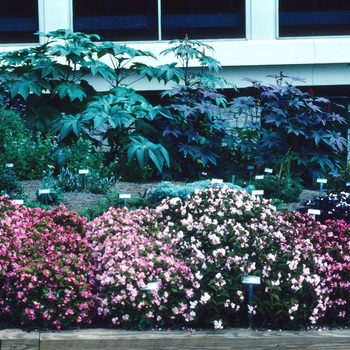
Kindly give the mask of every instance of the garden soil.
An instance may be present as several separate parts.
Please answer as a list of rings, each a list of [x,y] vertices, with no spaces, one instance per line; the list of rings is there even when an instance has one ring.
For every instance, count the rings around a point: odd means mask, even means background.
[[[101,194],[94,194],[86,191],[84,192],[65,192],[62,203],[70,210],[78,212],[82,209],[86,208],[90,205],[97,205],[99,200],[105,196]],[[123,194],[129,194],[133,197],[144,196],[148,190],[157,186],[158,186],[159,182],[148,182],[144,183],[124,182],[120,181],[109,190]],[[299,201],[294,203],[286,203],[285,206],[288,210],[296,210],[301,207],[303,203],[310,199],[313,199],[319,195],[319,191],[308,190],[304,190],[301,195]],[[22,181],[21,183],[24,189],[26,195],[29,201],[32,201],[36,199],[36,191],[40,189],[41,181],[39,180],[35,180],[31,181]],[[174,182],[175,185],[179,185],[184,183],[178,182]]]

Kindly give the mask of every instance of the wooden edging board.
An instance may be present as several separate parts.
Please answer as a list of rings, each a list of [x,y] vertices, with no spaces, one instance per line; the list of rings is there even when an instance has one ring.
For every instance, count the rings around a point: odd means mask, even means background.
[[[208,330],[202,331],[152,331],[146,332],[102,329],[90,329],[85,330],[54,332],[25,332],[17,330],[0,330],[0,350],[65,350],[69,349],[78,350],[182,350],[194,349],[215,350],[282,349],[310,349],[317,350],[321,349],[340,350],[350,349],[350,330],[302,331],[257,331],[245,329]]]

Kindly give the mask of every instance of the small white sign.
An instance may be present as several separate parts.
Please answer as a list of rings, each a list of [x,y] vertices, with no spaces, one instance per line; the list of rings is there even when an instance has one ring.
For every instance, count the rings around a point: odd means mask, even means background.
[[[264,172],[266,173],[270,173],[270,175],[273,171],[273,169],[269,168],[265,168]]]
[[[23,205],[24,201],[22,200],[18,200],[20,199],[16,200],[11,200],[15,203],[18,204]]]
[[[7,168],[11,168],[15,166],[14,165],[13,163],[7,163],[6,166]]]
[[[141,290],[145,290],[148,291],[153,290],[157,290],[158,288],[158,282],[150,282],[143,288],[141,288]]]
[[[79,172],[79,174],[88,174],[89,172],[89,170],[87,169],[80,169]]]
[[[49,189],[39,189],[39,195],[46,194],[48,194],[52,191]]]
[[[260,180],[264,179],[264,175],[256,175],[255,178],[255,180]]]
[[[253,170],[254,168],[254,166],[247,166],[247,170]]]
[[[120,193],[119,198],[124,199],[130,199],[131,198],[131,194],[121,194]]]
[[[262,195],[264,194],[264,190],[253,190],[252,193],[253,196],[257,196]]]
[[[317,209],[308,209],[308,213],[312,215],[320,215],[321,213],[321,211]]]
[[[223,179],[212,179],[211,182],[214,183],[223,183]]]
[[[350,186],[350,182],[346,182],[346,186]]]
[[[245,284],[253,284],[257,285],[261,284],[261,278],[260,276],[248,275],[247,276],[243,276],[242,283]]]
[[[317,179],[317,183],[325,183],[323,184],[327,183],[327,179]]]

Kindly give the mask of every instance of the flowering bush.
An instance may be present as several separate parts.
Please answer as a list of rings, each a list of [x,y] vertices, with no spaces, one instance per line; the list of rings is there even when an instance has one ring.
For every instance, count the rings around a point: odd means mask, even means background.
[[[113,324],[126,328],[137,328],[142,329],[146,326],[153,327],[168,327],[192,321],[196,315],[192,306],[194,291],[193,283],[195,279],[187,262],[176,254],[169,235],[157,221],[157,215],[152,211],[146,209],[130,211],[126,208],[120,209],[111,208],[108,212],[88,223],[87,235],[92,242],[93,250],[93,256],[96,261],[96,280],[99,290],[100,301],[98,309],[98,313],[109,326]],[[151,281],[155,289],[147,290]]]
[[[174,236],[173,243],[179,253],[189,262],[195,277],[194,285],[196,309],[195,325],[204,326],[212,325],[216,328],[235,324],[235,319],[247,320],[248,313],[256,314],[255,320],[262,325],[271,325],[285,328],[319,322],[329,314],[338,312],[344,318],[347,314],[344,304],[348,291],[347,274],[347,257],[349,253],[347,246],[349,227],[338,222],[323,226],[310,216],[297,213],[280,213],[264,199],[252,197],[246,193],[226,188],[213,187],[196,193],[185,201],[174,199],[165,201],[156,209],[162,216],[168,232]],[[260,287],[255,287],[254,301],[249,305],[247,286],[243,285],[241,280],[243,275],[254,275],[261,276],[262,280]]]
[[[0,202],[0,318],[21,327],[47,327],[56,329],[65,328],[71,325],[89,324],[92,318],[94,299],[93,289],[94,283],[94,269],[92,263],[91,248],[87,240],[82,234],[84,232],[85,220],[70,212],[63,207],[53,209],[47,212],[39,208],[33,209],[18,205],[1,196]]]
[[[132,210],[111,208],[101,216],[88,223],[63,207],[46,211],[18,206],[5,197],[0,197],[0,316],[2,321],[8,321],[18,326],[64,328],[96,321],[103,325],[137,329],[179,327],[212,327],[219,329],[228,326],[247,325],[249,313],[254,315],[254,325],[287,328],[323,324],[347,325],[350,314],[348,303],[350,296],[350,227],[344,220],[317,222],[311,215],[294,212],[277,212],[268,200],[252,196],[245,192],[223,186],[213,186],[197,191],[186,199],[174,198],[164,200],[155,210],[145,209]],[[254,286],[254,297],[250,298],[247,285],[242,283],[242,276],[253,275],[261,277],[261,285]]]

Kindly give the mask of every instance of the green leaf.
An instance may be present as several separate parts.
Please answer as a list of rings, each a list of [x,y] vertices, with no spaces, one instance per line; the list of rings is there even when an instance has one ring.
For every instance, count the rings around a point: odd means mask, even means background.
[[[141,168],[145,168],[149,161],[150,158],[161,173],[165,162],[169,167],[170,161],[169,155],[167,151],[162,145],[153,143],[147,139],[141,136],[136,136],[134,137],[129,137],[132,143],[125,145],[122,150],[124,151],[127,150],[128,162],[130,163],[135,156],[137,159]]]
[[[52,133],[59,132],[59,138],[62,140],[72,131],[78,136],[81,130],[82,126],[82,114],[78,114],[74,116],[70,114],[66,114],[68,115],[65,115],[56,122],[52,127]]]
[[[77,99],[81,101],[85,98],[86,98],[86,94],[83,88],[79,85],[75,84],[71,82],[70,82],[65,81],[61,82],[53,89],[52,94],[53,94],[57,93],[61,99],[63,99],[68,96],[71,101],[73,101]]]
[[[33,72],[29,73],[24,73],[21,79],[14,82],[12,86],[11,92],[11,96],[14,97],[19,94],[26,100],[31,91],[38,96],[41,96],[42,90],[45,89],[50,89],[50,85],[46,80],[41,78],[39,72]]]

